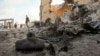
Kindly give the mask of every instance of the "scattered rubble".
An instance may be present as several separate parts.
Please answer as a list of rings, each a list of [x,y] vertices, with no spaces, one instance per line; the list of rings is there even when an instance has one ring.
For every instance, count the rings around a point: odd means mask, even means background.
[[[93,5],[88,4],[84,5],[75,5],[75,7],[72,12],[74,13],[70,13],[72,14],[68,16],[71,18],[71,19],[65,22],[68,22],[66,23],[59,18],[56,19],[54,24],[50,22],[52,21],[51,20],[49,17],[44,24],[43,22],[39,23],[41,22],[35,22],[34,26],[33,28],[29,28],[29,30],[28,34],[24,33],[28,31],[22,32],[20,32],[24,36],[20,35],[22,36],[17,36],[19,32],[12,32],[12,33],[11,37],[12,36],[15,38],[10,38],[10,36],[8,41],[7,39],[6,41],[5,36],[5,35],[8,36],[10,35],[8,33],[6,34],[1,34],[3,38],[4,39],[0,39],[0,48],[2,51],[0,51],[0,56],[10,56],[11,55],[10,54],[6,52],[7,51],[9,51],[9,49],[7,48],[9,46],[11,52],[14,54],[11,54],[13,56],[24,56],[25,54],[20,53],[19,51],[35,51],[35,50],[40,53],[37,53],[39,54],[35,56],[53,56],[51,55],[56,56],[64,56],[62,55],[69,56],[100,56],[100,47],[99,42],[100,44],[100,39],[99,37],[100,35],[96,33],[100,33],[100,16],[98,16],[100,11],[100,9],[97,7],[100,7],[100,6],[99,2],[96,2],[92,3]],[[30,56],[32,56],[34,55],[32,54],[37,52],[32,52],[31,54],[30,52]],[[4,49],[7,49],[5,50],[4,51],[3,53],[3,48]],[[1,47],[3,46],[7,46],[7,47]],[[95,33],[96,34],[91,34],[91,33]],[[9,45],[7,44],[9,41]],[[19,38],[20,37],[21,37],[23,37],[22,38]],[[26,37],[27,38],[23,38],[24,37]],[[13,52],[14,50],[16,52]],[[84,34],[87,33],[89,34]],[[14,41],[11,40],[13,39]],[[12,48],[13,46],[14,48]],[[13,51],[11,50],[13,49]],[[42,52],[39,52],[39,51],[40,51]],[[27,55],[28,55],[27,53],[26,56]],[[69,22],[70,21],[72,22]],[[3,43],[5,44],[2,44]]]

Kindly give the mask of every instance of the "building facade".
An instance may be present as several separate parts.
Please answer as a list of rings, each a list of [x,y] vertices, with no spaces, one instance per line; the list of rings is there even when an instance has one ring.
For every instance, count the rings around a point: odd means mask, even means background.
[[[50,5],[52,1],[53,0],[41,0],[40,11],[40,20],[43,22],[45,22],[46,19],[49,18],[50,14],[50,8],[49,10],[50,6]]]
[[[53,11],[52,13],[50,9],[52,6],[51,7],[52,0],[41,0],[40,11],[40,20],[43,22],[47,21],[45,20],[49,18],[53,19],[52,22],[55,22],[53,21],[56,17],[56,14],[60,13],[60,11],[55,13]],[[89,2],[91,0],[73,0],[75,1],[79,1],[79,4],[85,4]],[[63,9],[62,7],[61,11],[61,13]],[[62,14],[63,14],[63,13],[62,12]]]

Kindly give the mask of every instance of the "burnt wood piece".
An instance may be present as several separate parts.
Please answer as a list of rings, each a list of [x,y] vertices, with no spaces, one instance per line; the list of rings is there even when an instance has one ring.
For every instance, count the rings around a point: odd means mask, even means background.
[[[55,53],[56,55],[55,50],[52,44],[48,44],[50,45],[47,47],[48,52],[49,50],[50,55],[55,55]]]
[[[68,46],[66,46],[62,47],[59,51],[59,52],[62,51],[67,52],[68,50]]]
[[[92,33],[97,33],[98,31],[98,29],[94,28],[93,27],[90,23],[85,23],[81,26],[87,31],[84,32],[88,32],[88,31]]]

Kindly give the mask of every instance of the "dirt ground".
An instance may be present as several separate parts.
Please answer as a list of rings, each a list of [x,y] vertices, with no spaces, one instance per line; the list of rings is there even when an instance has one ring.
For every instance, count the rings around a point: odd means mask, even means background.
[[[79,36],[75,37],[75,39],[71,41],[70,42],[71,46],[72,44],[71,48],[69,48],[68,52],[64,52],[62,51],[56,54],[56,56],[100,56],[100,43],[97,43],[97,41],[100,41],[100,34],[82,34]],[[47,53],[49,52],[45,50],[41,52],[36,52],[25,54],[18,52],[15,51],[15,42],[18,40],[25,39],[26,37],[27,30],[21,30],[23,29],[19,30],[12,30],[4,31],[0,31],[0,56],[51,56]],[[56,46],[58,45],[54,44],[55,45],[55,49],[58,47]],[[63,42],[59,43],[62,44],[63,44]],[[67,38],[66,36],[65,38]]]

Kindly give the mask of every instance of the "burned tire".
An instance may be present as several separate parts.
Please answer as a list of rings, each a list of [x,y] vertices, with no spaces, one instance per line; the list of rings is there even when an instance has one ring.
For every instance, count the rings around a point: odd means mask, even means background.
[[[29,51],[42,51],[44,48],[45,47],[44,42],[40,41],[34,43],[26,39],[22,40],[20,40],[15,43],[16,51],[22,51],[20,52]]]

